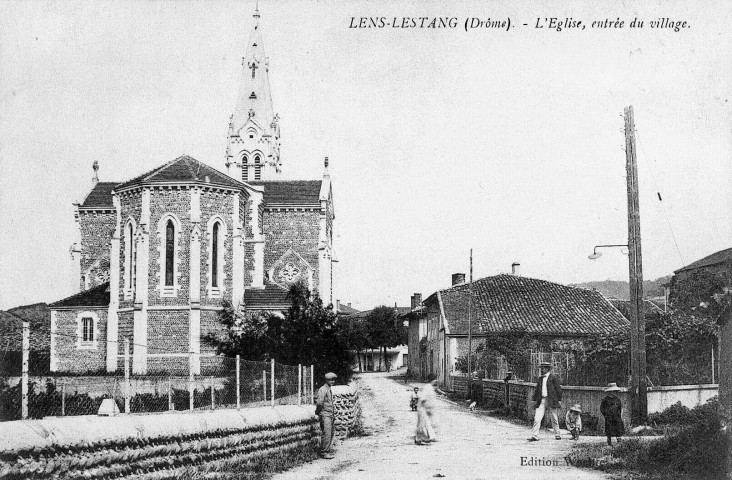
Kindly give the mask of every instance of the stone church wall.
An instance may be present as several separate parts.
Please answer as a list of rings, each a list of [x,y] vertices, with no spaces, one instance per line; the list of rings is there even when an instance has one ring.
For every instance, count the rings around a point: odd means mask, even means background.
[[[134,324],[133,315],[132,311],[118,312],[118,349],[119,355],[124,355],[124,338],[130,338],[130,356],[134,350],[134,345],[132,344]],[[119,365],[121,366],[122,358],[120,358]]]
[[[136,226],[140,224],[142,204],[141,203],[141,192],[124,193],[120,198],[121,220],[121,228],[123,231],[129,219],[133,219]],[[125,261],[125,253],[128,249],[127,242],[127,237],[122,230],[120,233],[119,286],[120,284],[119,296],[119,308],[131,308],[133,304],[132,300],[124,300],[124,294],[125,278],[128,266]]]
[[[218,247],[224,249],[223,281],[224,291],[223,298],[231,299],[233,284],[233,225],[232,221],[233,215],[233,194],[228,193],[204,191],[201,195],[200,203],[201,209],[201,222],[200,227],[204,234],[201,240],[200,270],[201,274],[201,292],[200,297],[202,306],[220,306],[222,299],[218,298],[210,298],[208,294],[208,286],[211,281],[211,273],[209,261],[211,242],[208,227],[210,219],[214,216],[220,216],[225,226],[225,235],[223,244]]]
[[[320,211],[273,211],[269,210],[265,212],[263,224],[263,233],[265,237],[264,267],[265,275],[273,265],[291,248],[306,260],[314,270],[313,275],[313,290],[316,290],[319,281],[318,274],[319,218],[320,220]]]
[[[148,355],[155,354],[187,353],[189,349],[189,309],[183,310],[156,310],[148,311],[148,329],[147,333],[148,345]]]
[[[217,332],[221,332],[225,331],[225,326],[219,321],[219,311],[211,310],[202,310],[201,313],[201,354],[213,354],[217,352],[214,345],[204,339],[210,334],[214,334]]]
[[[58,360],[57,371],[68,372],[87,372],[105,369],[106,349],[106,341],[107,309],[97,309],[95,310],[64,310],[56,311],[56,319],[55,356]],[[95,339],[93,347],[83,347],[79,348],[77,340],[80,330],[78,317],[80,313],[93,313],[98,318],[95,329]]]
[[[99,285],[107,281],[109,276],[111,238],[116,225],[116,214],[84,211],[79,211],[79,226],[81,235],[80,278],[80,291]],[[85,275],[89,275],[88,287],[85,281]]]
[[[162,305],[171,306],[188,305],[189,301],[190,234],[191,230],[190,213],[190,191],[186,189],[152,189],[150,201],[150,243],[148,281],[148,304],[152,306]],[[169,213],[174,214],[180,222],[179,230],[176,234],[177,261],[176,272],[174,283],[178,286],[177,294],[174,298],[161,297],[161,287],[164,282],[164,274],[161,270],[161,252],[165,252],[164,237],[158,233],[158,224],[162,217]]]

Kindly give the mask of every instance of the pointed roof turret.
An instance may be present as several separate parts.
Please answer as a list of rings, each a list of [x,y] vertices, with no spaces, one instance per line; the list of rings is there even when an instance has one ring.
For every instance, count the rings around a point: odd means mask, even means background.
[[[257,6],[253,15],[254,23],[249,38],[245,55],[242,60],[242,74],[237,102],[232,119],[232,127],[234,132],[238,132],[247,122],[251,118],[261,129],[269,129],[274,119],[269,80],[268,76],[269,60],[265,53],[261,28],[259,21],[260,15]]]

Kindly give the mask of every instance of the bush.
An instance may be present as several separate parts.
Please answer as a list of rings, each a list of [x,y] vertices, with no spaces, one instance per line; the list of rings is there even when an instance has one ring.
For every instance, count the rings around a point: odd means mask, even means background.
[[[683,426],[701,423],[713,425],[720,425],[718,396],[715,396],[702,405],[690,409],[678,402],[661,412],[648,415],[648,423],[657,426],[668,425]]]

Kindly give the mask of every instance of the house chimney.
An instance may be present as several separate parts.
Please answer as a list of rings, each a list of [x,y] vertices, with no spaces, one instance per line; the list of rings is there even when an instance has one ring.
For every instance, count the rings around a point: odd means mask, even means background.
[[[422,301],[422,294],[420,293],[414,293],[411,298],[411,309],[413,310],[421,305]]]
[[[340,310],[340,302],[337,298],[336,300],[335,309],[335,310],[337,314]]]
[[[452,286],[453,286],[465,283],[465,274],[463,273],[454,273],[456,274],[452,274]]]
[[[350,309],[352,305],[352,303],[350,302],[348,302],[347,305]]]
[[[99,180],[98,175],[99,165],[97,160],[96,159],[93,163],[93,168],[94,174],[92,180],[93,184],[95,185],[97,184]]]
[[[520,263],[518,262],[514,262],[512,265],[512,275],[518,276],[522,276],[520,274]]]

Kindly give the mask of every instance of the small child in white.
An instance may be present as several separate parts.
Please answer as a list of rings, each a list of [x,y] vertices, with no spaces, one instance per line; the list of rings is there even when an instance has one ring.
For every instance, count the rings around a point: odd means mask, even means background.
[[[569,410],[566,414],[565,418],[566,428],[570,431],[573,440],[578,440],[582,427],[581,412],[581,408],[579,404],[574,404]]]
[[[410,403],[410,407],[412,411],[416,411],[417,409],[418,397],[419,388],[418,387],[414,387],[413,393],[411,394]]]

